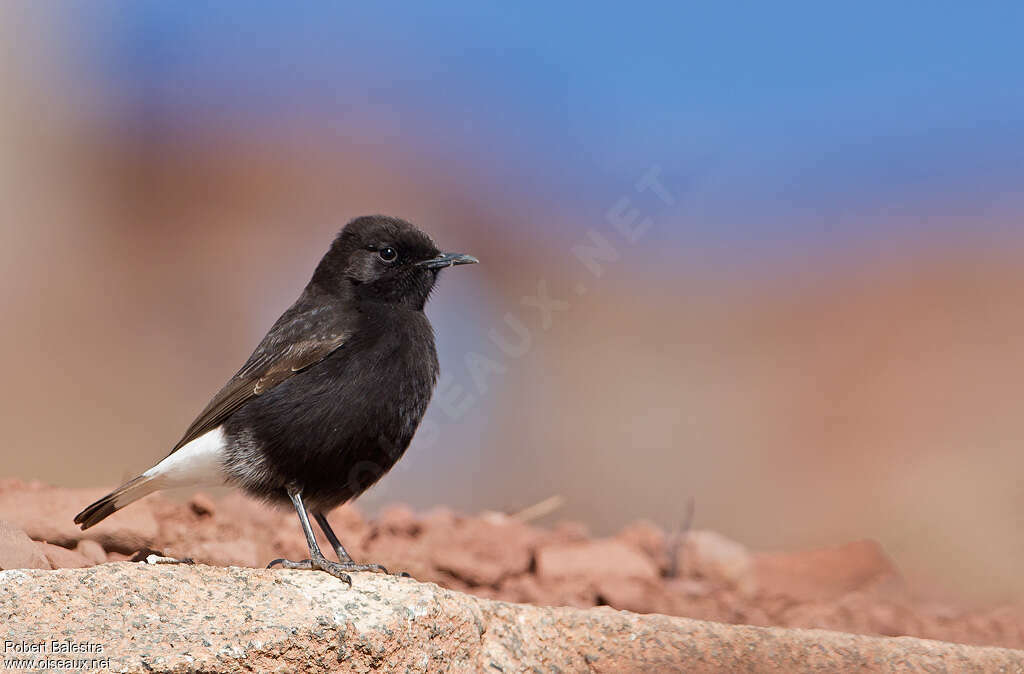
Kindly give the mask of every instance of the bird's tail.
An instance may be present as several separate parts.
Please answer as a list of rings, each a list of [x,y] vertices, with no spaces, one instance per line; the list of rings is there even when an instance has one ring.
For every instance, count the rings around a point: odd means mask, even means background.
[[[159,489],[159,481],[150,476],[140,475],[121,486],[111,493],[98,500],[87,507],[75,517],[74,522],[80,525],[83,530],[93,526],[120,509]]]

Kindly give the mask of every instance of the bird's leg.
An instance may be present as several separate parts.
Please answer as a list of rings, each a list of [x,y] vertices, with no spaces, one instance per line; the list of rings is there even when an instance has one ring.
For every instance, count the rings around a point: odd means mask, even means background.
[[[354,561],[345,549],[331,527],[325,515],[321,512],[318,512],[313,515],[323,532],[334,549],[338,557],[340,562],[345,563]]]
[[[387,574],[389,573],[385,567],[379,564],[356,564],[342,545],[340,541],[333,531],[324,513],[320,512],[315,512],[314,517],[330,543],[334,549],[342,565],[346,570],[355,571],[375,571]],[[396,574],[407,576],[409,574]]]
[[[299,562],[295,562],[283,559],[274,560],[267,567],[271,568],[278,564],[286,569],[313,570],[321,570],[327,572],[351,586],[351,579],[346,571],[352,571],[361,570],[327,560],[321,552],[317,543],[304,506],[300,490],[289,487],[288,494],[298,514],[307,542],[310,554],[310,559]]]

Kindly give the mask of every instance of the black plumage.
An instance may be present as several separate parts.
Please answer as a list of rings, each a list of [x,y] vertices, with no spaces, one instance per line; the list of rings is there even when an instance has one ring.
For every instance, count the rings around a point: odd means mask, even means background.
[[[405,452],[428,406],[439,371],[432,327],[422,310],[442,268],[476,262],[470,255],[441,253],[428,236],[406,221],[384,216],[367,216],[351,221],[336,238],[297,301],[279,318],[241,369],[208,404],[164,461],[84,510],[74,520],[86,528],[150,492],[169,486],[217,480],[240,487],[257,498],[294,504],[310,545],[311,561],[298,563],[278,561],[291,568],[320,568],[347,579],[345,571],[378,567],[353,564],[327,523],[325,512],[354,498],[383,476]],[[343,563],[337,565],[322,558],[309,526],[306,508],[324,529]]]

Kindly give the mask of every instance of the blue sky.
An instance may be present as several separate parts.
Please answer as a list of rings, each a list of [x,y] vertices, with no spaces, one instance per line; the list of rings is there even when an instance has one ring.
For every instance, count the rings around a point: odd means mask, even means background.
[[[80,5],[79,23],[87,60],[125,98],[121,112],[132,122],[182,130],[217,119],[265,134],[295,118],[323,124],[325,134],[366,133],[370,121],[387,142],[403,143],[469,175],[479,193],[516,193],[544,208],[562,209],[585,221],[602,216],[610,200],[653,163],[681,184],[697,176],[700,187],[687,204],[685,237],[740,239],[804,238],[884,225],[870,223],[893,215],[931,228],[944,215],[963,217],[960,227],[993,227],[989,214],[1024,203],[1016,194],[1024,182],[1024,6],[1017,3],[653,3],[618,6],[536,3],[412,5],[369,3],[304,5],[228,2],[202,7],[197,3],[141,2]]]

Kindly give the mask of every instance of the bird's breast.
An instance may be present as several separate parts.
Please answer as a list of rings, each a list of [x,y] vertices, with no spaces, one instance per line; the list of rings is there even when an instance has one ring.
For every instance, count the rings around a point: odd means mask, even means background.
[[[226,424],[233,439],[235,461],[252,465],[234,467],[238,482],[257,494],[279,491],[286,484],[299,484],[321,504],[340,503],[355,497],[389,470],[407,449],[429,404],[438,373],[437,358],[431,330],[424,316],[421,322],[409,321],[377,334],[359,334],[321,362],[293,376],[244,405]]]

